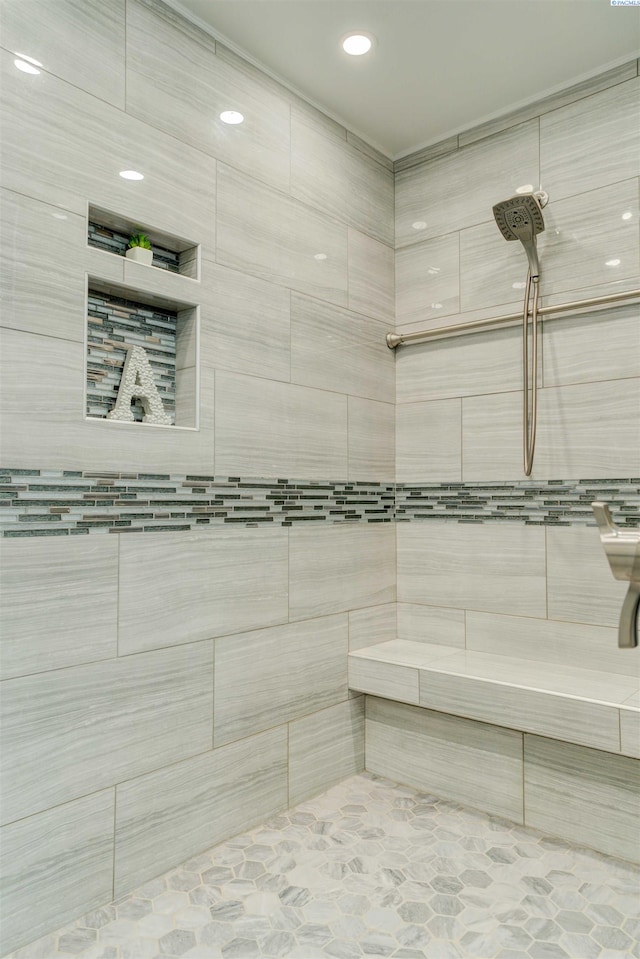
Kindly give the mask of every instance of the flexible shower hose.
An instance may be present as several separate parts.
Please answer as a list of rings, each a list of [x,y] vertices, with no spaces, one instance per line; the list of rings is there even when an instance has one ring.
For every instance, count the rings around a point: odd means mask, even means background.
[[[524,470],[526,477],[531,474],[533,464],[536,438],[537,418],[537,377],[538,355],[538,338],[537,333],[538,309],[539,276],[532,277],[529,269],[527,276],[523,309],[523,440]],[[531,309],[532,323],[531,327],[532,337],[531,384],[529,366],[529,306],[533,284],[533,299]],[[531,389],[531,412],[529,408],[529,393]]]

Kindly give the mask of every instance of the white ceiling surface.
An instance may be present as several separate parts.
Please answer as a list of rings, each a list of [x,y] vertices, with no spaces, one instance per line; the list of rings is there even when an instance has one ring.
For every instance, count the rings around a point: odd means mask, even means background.
[[[640,7],[612,7],[609,0],[169,0],[172,6],[186,14],[326,112],[394,159],[434,142],[637,56],[640,46]],[[372,33],[378,40],[372,52],[363,57],[347,57],[338,44],[344,33],[361,30]]]

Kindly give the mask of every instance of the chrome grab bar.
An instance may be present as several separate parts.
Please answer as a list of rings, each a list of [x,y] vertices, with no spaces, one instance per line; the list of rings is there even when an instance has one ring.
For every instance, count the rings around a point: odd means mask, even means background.
[[[471,333],[487,331],[504,326],[513,325],[522,319],[522,311],[492,318],[457,324],[445,327],[403,334],[399,333],[387,333],[386,342],[390,350],[402,345],[407,345],[432,339],[439,339]],[[543,306],[538,309],[538,316],[548,316],[555,313],[569,312],[603,306],[622,304],[626,301],[640,298],[640,289],[628,291],[573,301],[562,304]]]

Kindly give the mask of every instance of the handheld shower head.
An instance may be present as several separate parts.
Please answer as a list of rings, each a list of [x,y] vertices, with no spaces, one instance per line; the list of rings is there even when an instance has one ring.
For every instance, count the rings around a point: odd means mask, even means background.
[[[496,222],[505,239],[509,241],[520,240],[525,248],[529,262],[531,277],[538,278],[540,273],[535,236],[545,229],[541,207],[535,194],[531,193],[514,196],[493,206],[493,211]]]

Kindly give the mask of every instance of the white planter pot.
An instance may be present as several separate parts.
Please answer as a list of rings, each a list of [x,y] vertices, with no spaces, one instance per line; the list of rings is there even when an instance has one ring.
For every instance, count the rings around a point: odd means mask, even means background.
[[[150,249],[146,249],[142,247],[133,247],[126,250],[126,257],[146,265],[152,265],[153,255],[153,251]]]

